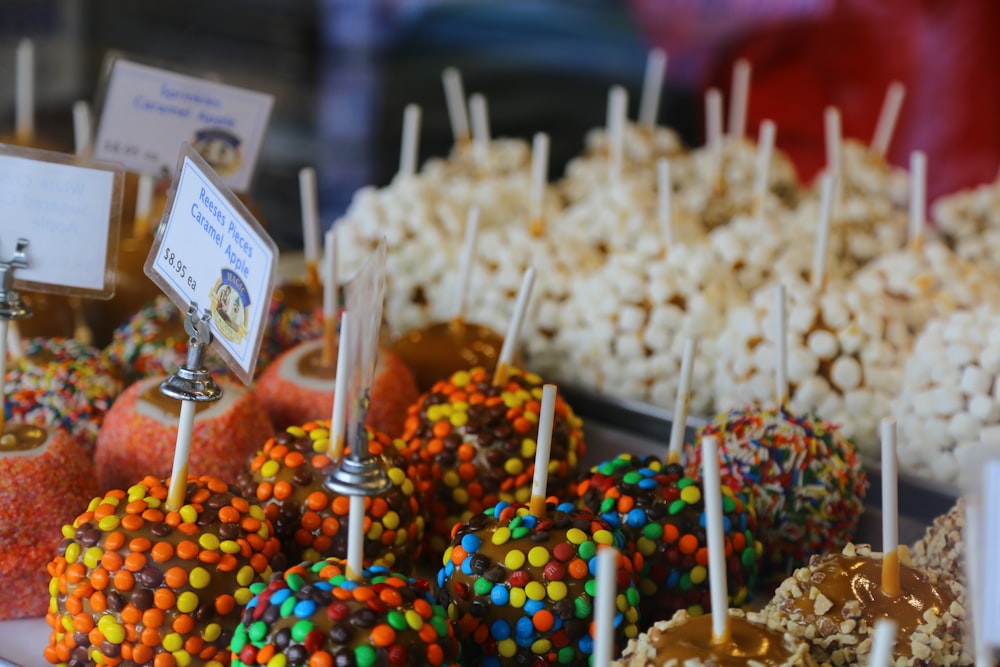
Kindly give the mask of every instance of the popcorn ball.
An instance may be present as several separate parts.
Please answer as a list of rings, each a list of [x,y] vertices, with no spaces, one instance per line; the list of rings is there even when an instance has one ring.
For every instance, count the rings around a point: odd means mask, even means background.
[[[896,417],[899,430],[898,456],[900,469],[930,480],[967,489],[977,484],[981,458],[1000,451],[1000,403],[996,379],[1000,371],[1000,315],[986,306],[969,311],[957,311],[946,317],[931,320],[916,340],[912,353],[905,363],[904,378],[890,414]]]
[[[315,562],[308,561],[294,566],[268,583],[251,584],[252,597],[232,639],[233,667],[253,667],[260,664],[301,665],[348,665],[360,667],[386,667],[393,665],[434,666],[458,666],[459,647],[444,609],[433,602],[427,581],[395,573],[382,566],[372,566],[362,571],[361,582],[346,578],[347,564],[343,560],[331,558]]]
[[[932,205],[932,214],[939,235],[956,254],[967,260],[994,263],[1000,249],[1000,179],[991,183],[961,190],[938,198]]]
[[[165,396],[159,386],[166,376],[152,376],[134,383],[110,407],[99,432],[93,459],[100,489],[127,488],[147,475],[164,478],[171,474],[177,440],[181,401]],[[197,403],[188,461],[188,471],[193,474],[210,474],[226,480],[232,479],[244,466],[244,460],[275,433],[270,421],[255,393],[241,385],[223,379],[218,382],[223,394],[217,402]]]
[[[862,453],[878,456],[878,425],[902,386],[902,363],[910,349],[912,338],[901,319],[891,315],[894,305],[888,295],[880,299],[844,283],[830,283],[818,292],[802,279],[785,282],[787,291],[787,349],[789,392],[789,409],[796,414],[816,414],[839,425],[844,436],[859,446]],[[773,286],[767,286],[753,293],[751,305],[733,308],[727,315],[727,323],[717,342],[714,387],[717,406],[770,403],[775,397],[775,299]]]
[[[230,664],[230,645],[244,606],[254,597],[249,586],[271,577],[271,562],[279,546],[261,509],[250,505],[223,481],[209,476],[190,476],[180,510],[166,510],[167,484],[150,476],[126,490],[114,490],[92,500],[86,511],[62,529],[63,539],[49,565],[51,601],[46,619],[52,631],[44,656],[52,664],[144,664],[169,665],[202,664],[213,667]]]
[[[933,665],[972,665],[973,661],[963,646],[963,624],[967,621],[962,601],[964,589],[951,575],[941,572],[927,571],[900,564],[900,594],[894,597],[879,592],[882,573],[882,554],[872,552],[869,546],[848,544],[841,554],[811,557],[808,567],[800,568],[780,585],[771,601],[761,612],[770,628],[786,632],[809,643],[812,656],[817,662],[859,667],[868,664],[875,621],[888,617],[897,623],[896,641],[892,655],[892,664],[910,667]]]
[[[24,424],[8,424],[0,437],[0,488],[5,489],[0,495],[0,577],[4,582],[0,597],[0,620],[44,615],[48,605],[48,576],[46,567],[61,537],[58,528],[73,519],[80,508],[98,493],[93,464],[73,437],[65,430]]]
[[[707,435],[718,435],[722,485],[749,496],[757,516],[759,538],[763,547],[762,574],[767,578],[785,574],[792,568],[803,565],[812,555],[835,552],[852,540],[860,517],[867,488],[867,477],[854,447],[832,423],[813,418],[796,416],[787,410],[746,409],[720,414],[713,422],[699,429],[695,443]],[[694,476],[702,469],[701,448],[688,442],[685,447],[688,474]]]
[[[324,482],[338,464],[330,458],[329,420],[289,427],[264,443],[237,477],[236,486],[251,503],[260,506],[273,525],[287,562],[291,564],[304,560],[319,560],[328,556],[347,558],[349,499],[327,488]],[[397,451],[401,443],[373,430],[368,430],[369,450],[386,473],[391,485],[386,493],[365,499],[365,537],[362,556],[366,562],[407,573],[413,570],[422,545],[424,523],[413,482],[406,474],[407,462]]]
[[[494,386],[492,374],[480,368],[459,372],[438,383],[410,408],[403,437],[405,449],[426,499],[431,554],[442,554],[451,538],[452,527],[493,506],[499,501],[524,503],[530,499],[543,383],[540,376],[511,367],[505,382]],[[548,475],[548,494],[559,497],[569,492],[585,449],[581,421],[560,395],[556,401]]]
[[[711,606],[707,566],[707,535],[704,527],[705,511],[700,480],[685,476],[683,467],[677,464],[666,464],[652,456],[638,458],[624,454],[598,465],[578,484],[579,505],[592,511],[624,535],[627,550],[642,557],[638,573],[641,617],[648,623],[668,618],[681,609],[694,616],[700,615]],[[744,497],[723,486],[723,528],[727,554],[726,563],[730,604],[739,608],[752,600],[762,546],[756,537],[756,513]]]
[[[23,340],[21,357],[8,361],[4,392],[4,412],[7,421],[50,427],[60,427],[71,433],[86,453],[92,455],[102,420],[122,388],[122,382],[116,369],[94,349],[74,339],[66,338],[34,338]]]
[[[548,505],[545,516],[533,516],[526,506],[501,502],[456,527],[437,577],[438,601],[446,608],[462,645],[464,662],[489,667],[526,664],[585,664],[593,650],[593,605],[597,587],[596,579],[597,551],[603,546],[623,547],[621,536],[588,510],[576,508],[570,503]],[[639,593],[633,585],[635,567],[630,555],[619,550],[614,634],[619,642],[637,635]]]

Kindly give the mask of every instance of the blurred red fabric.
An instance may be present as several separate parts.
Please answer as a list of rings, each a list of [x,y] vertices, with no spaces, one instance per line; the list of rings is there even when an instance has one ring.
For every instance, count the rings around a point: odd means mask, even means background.
[[[778,124],[777,145],[791,155],[803,180],[810,181],[824,164],[823,109],[830,104],[840,108],[844,135],[867,142],[871,140],[888,83],[897,79],[906,85],[906,95],[888,155],[892,163],[907,166],[911,150],[924,150],[928,156],[928,193],[929,198],[995,179],[1000,165],[1000,3],[992,0],[633,0],[634,10],[651,43],[666,50],[670,58],[667,78],[702,90],[715,86],[728,93],[733,61],[744,57],[753,65],[746,131],[755,135],[761,119],[772,119]]]

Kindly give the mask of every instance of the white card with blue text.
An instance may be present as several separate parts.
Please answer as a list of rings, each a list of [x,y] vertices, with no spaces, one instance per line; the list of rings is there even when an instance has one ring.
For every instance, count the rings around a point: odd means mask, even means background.
[[[250,185],[273,104],[274,96],[117,58],[111,64],[93,150],[96,158],[121,162],[129,170],[156,176],[170,172],[182,143],[190,143],[232,190],[246,192]]]
[[[14,287],[24,290],[67,294],[106,299],[113,295],[124,172],[119,165],[88,160],[61,153],[0,144],[0,206],[4,210],[0,220],[0,261],[10,261],[20,238],[26,240],[27,266],[14,271]]]
[[[268,316],[277,267],[278,250],[273,240],[193,148],[185,143],[182,149],[163,220],[145,265],[145,272],[185,312],[192,303],[197,305],[199,313],[209,312],[214,346],[237,376],[248,385],[252,382],[260,346]]]

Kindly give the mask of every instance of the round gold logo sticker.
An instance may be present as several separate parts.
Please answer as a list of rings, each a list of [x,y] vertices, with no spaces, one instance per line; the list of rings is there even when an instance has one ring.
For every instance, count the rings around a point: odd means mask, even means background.
[[[234,344],[240,344],[248,334],[248,329],[250,301],[247,289],[239,275],[228,269],[224,269],[220,278],[213,287],[211,295],[211,313],[212,319],[219,333]]]

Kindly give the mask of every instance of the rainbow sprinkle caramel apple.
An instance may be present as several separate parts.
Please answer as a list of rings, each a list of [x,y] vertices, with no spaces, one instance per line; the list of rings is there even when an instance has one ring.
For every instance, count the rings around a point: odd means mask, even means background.
[[[718,435],[720,440],[719,452],[722,483],[738,493],[747,493],[756,512],[759,538],[763,546],[761,573],[764,578],[784,577],[793,569],[806,563],[812,555],[837,552],[853,539],[863,507],[867,486],[867,477],[853,444],[845,438],[833,424],[819,419],[794,415],[786,409],[748,409],[718,415],[714,422],[700,429],[695,442],[707,435]],[[701,466],[701,450],[689,443],[685,447],[688,472],[696,474]]]
[[[256,595],[247,606],[231,644],[234,667],[252,667],[258,665],[285,665],[289,667],[347,667],[432,666],[458,665],[459,646],[444,609],[433,602],[428,581],[406,577],[377,565],[363,570],[360,582],[346,577],[347,563],[342,560],[331,558],[317,562],[305,562],[288,569],[268,584],[256,583],[250,587]]]
[[[4,583],[0,599],[0,620],[44,615],[48,607],[47,585],[49,580],[46,567],[61,537],[57,527],[73,520],[79,509],[97,494],[93,464],[72,436],[65,430],[22,424],[7,424],[0,437],[0,488],[5,489],[0,495],[0,578]]]
[[[223,666],[231,663],[229,646],[243,609],[253,596],[249,586],[271,577],[271,561],[280,547],[261,509],[251,505],[220,479],[207,476],[189,476],[181,509],[172,512],[165,509],[168,484],[149,476],[127,490],[114,490],[92,500],[86,511],[63,529],[63,537],[49,566],[51,600],[46,619],[52,630],[44,655],[48,662],[59,665],[144,665],[166,667],[192,665]]]
[[[499,386],[493,383],[493,374],[481,368],[458,372],[438,383],[409,408],[403,439],[416,471],[414,476],[428,496],[427,509],[430,554],[442,554],[450,541],[453,525],[465,522],[500,501],[525,503],[530,499],[543,383],[539,376],[510,366],[505,381]],[[548,467],[548,496],[564,497],[570,492],[585,450],[581,421],[560,395],[556,400],[550,459]]]
[[[702,484],[700,480],[687,476],[680,464],[667,464],[653,456],[637,457],[623,454],[593,468],[578,484],[579,505],[592,511],[623,534],[627,550],[635,554],[639,578],[640,612],[645,623],[669,619],[678,609],[696,617],[711,608],[708,574],[708,546]],[[723,486],[723,526],[727,553],[726,564],[731,606],[746,606],[752,599],[762,547],[756,537],[757,521],[753,507],[743,495]]]
[[[159,388],[166,376],[151,376],[134,383],[114,403],[105,418],[98,436],[94,459],[100,489],[124,488],[147,474],[156,477],[168,477],[171,473],[178,428],[181,403],[164,395]],[[218,383],[223,389],[220,401],[197,403],[188,467],[191,474],[210,474],[223,479],[233,479],[244,467],[244,461],[275,433],[272,425],[255,394],[242,385],[222,379]]]
[[[317,561],[330,555],[346,559],[349,521],[349,498],[331,491],[324,483],[337,464],[331,459],[329,421],[308,423],[286,429],[267,441],[238,476],[236,485],[250,502],[261,506],[266,517],[272,522],[288,563],[295,563],[304,560]],[[402,443],[369,429],[369,451],[384,468],[392,485],[386,493],[365,499],[365,524],[364,561],[405,573],[412,571],[422,546],[425,520],[420,511],[414,482],[407,476],[407,461],[397,452]]]
[[[596,589],[597,552],[603,545],[619,548],[615,632],[619,643],[638,635],[639,593],[633,582],[636,572],[630,555],[622,551],[623,537],[591,511],[574,507],[571,503],[549,504],[543,518],[531,514],[527,506],[502,502],[456,527],[451,545],[445,552],[437,578],[439,602],[446,607],[462,646],[464,660],[487,667],[528,664],[584,665],[593,651],[593,606]]]
[[[57,426],[68,431],[88,455],[93,452],[101,422],[111,405],[122,389],[122,383],[116,369],[100,355],[98,351],[76,340],[68,338],[33,338],[22,341],[22,353],[17,359],[9,360],[4,389],[4,405],[5,419],[9,421],[46,427]]]

